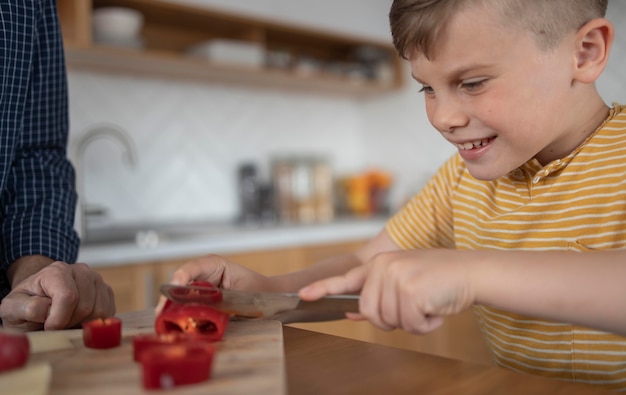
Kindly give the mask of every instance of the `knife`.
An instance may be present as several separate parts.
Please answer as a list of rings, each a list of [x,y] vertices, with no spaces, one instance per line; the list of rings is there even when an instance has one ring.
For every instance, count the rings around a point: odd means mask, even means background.
[[[300,299],[297,293],[252,292],[228,289],[213,289],[205,287],[188,285],[184,286],[165,284],[160,287],[161,294],[173,302],[185,304],[190,303],[206,304],[218,310],[237,316],[249,318],[258,318],[272,316],[282,312],[300,310],[335,312],[359,312],[359,295],[330,295],[314,301],[305,301]],[[215,296],[221,292],[221,301]]]

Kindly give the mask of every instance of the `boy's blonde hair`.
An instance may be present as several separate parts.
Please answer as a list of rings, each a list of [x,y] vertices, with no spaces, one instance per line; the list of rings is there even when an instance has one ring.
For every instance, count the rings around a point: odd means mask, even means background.
[[[393,0],[389,16],[393,42],[400,56],[406,59],[411,58],[415,53],[424,54],[427,58],[432,55],[433,47],[439,33],[454,14],[474,5],[494,8],[502,17],[501,23],[505,26],[509,26],[524,30],[531,34],[541,49],[548,50],[556,47],[566,34],[577,30],[591,19],[605,17],[608,0]]]

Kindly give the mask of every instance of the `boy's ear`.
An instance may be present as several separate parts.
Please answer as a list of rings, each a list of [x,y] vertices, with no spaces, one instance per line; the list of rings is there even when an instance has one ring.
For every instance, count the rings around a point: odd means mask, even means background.
[[[594,83],[606,66],[614,36],[614,28],[610,21],[604,18],[598,18],[590,21],[578,30],[576,37],[576,52],[575,79],[583,83]]]

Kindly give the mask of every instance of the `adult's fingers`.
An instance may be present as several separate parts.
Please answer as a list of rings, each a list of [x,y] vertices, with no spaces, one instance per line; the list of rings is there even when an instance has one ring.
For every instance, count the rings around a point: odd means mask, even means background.
[[[47,297],[33,296],[23,292],[14,291],[5,297],[0,305],[0,316],[4,327],[23,331],[41,330],[48,315],[51,303],[51,299]]]
[[[104,282],[102,278],[99,274],[88,269],[85,273],[87,275],[84,284],[88,284],[90,289],[93,293],[93,298],[91,303],[86,303],[84,310],[77,307],[71,320],[70,327],[75,327],[82,323],[93,319],[111,317],[116,313],[114,294],[112,288]],[[90,296],[81,294],[79,299],[89,300]],[[79,279],[78,276],[76,279],[78,284]],[[82,291],[82,287],[79,287]]]
[[[45,294],[52,299],[49,315],[44,326],[46,330],[61,329],[69,327],[71,320],[80,297],[70,265],[62,262],[54,262],[40,272],[40,286]]]
[[[102,306],[98,306],[98,293],[103,291],[103,282],[99,274],[94,272],[84,263],[76,263],[71,266],[74,282],[78,292],[78,300],[70,320],[69,327],[73,327],[78,324],[86,320],[93,318],[101,318],[104,313]]]

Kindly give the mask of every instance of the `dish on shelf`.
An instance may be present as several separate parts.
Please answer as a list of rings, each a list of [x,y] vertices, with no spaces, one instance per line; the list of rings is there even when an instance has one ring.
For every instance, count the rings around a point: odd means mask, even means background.
[[[258,43],[229,39],[215,39],[197,44],[188,49],[187,53],[192,56],[204,58],[212,61],[228,63],[239,64],[254,67],[262,67],[264,63],[265,53],[263,46]]]
[[[92,17],[93,31],[94,42],[133,48],[139,48],[143,47],[143,42],[140,36],[140,33],[143,26],[144,18],[140,12],[130,8],[122,7],[103,7],[94,9]]]

